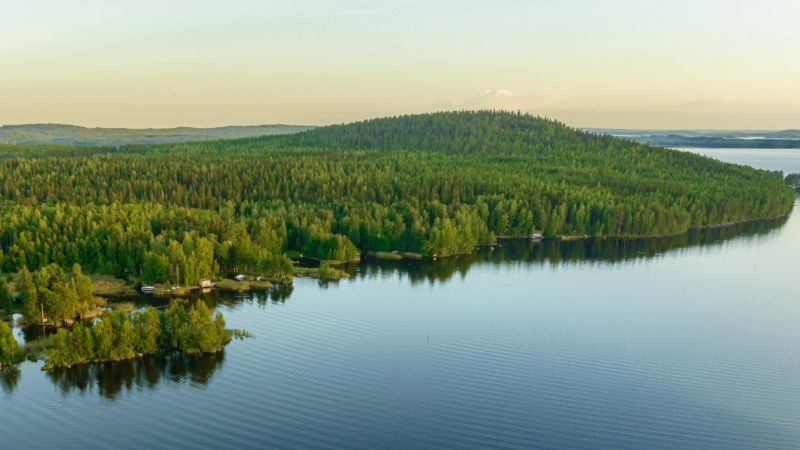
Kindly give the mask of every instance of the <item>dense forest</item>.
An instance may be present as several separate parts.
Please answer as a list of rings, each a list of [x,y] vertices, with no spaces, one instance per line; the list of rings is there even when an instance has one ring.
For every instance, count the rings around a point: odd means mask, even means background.
[[[62,145],[43,144],[39,145],[24,145],[4,144],[0,143],[0,159],[17,158],[73,157],[80,156],[87,156],[113,153],[117,151],[116,147],[100,146],[84,146]]]
[[[0,160],[0,267],[4,272],[81,265],[85,272],[137,277],[143,281],[190,284],[219,272],[238,270],[286,276],[293,270],[285,252],[295,252],[322,260],[345,261],[357,257],[359,251],[395,251],[444,256],[469,252],[478,244],[493,242],[496,236],[525,236],[539,229],[547,236],[648,236],[680,234],[691,228],[779,216],[790,212],[795,196],[793,190],[774,174],[691,154],[576,130],[551,120],[518,113],[484,111],[439,113],[398,117],[318,128],[296,134],[174,144],[124,145],[114,152],[56,156],[26,145],[28,153]]]

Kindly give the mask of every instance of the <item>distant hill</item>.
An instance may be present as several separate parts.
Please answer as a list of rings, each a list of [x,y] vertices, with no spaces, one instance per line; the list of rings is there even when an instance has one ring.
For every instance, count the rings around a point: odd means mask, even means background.
[[[93,146],[108,146],[117,147],[127,144],[152,144],[227,139],[299,132],[315,128],[311,126],[283,125],[233,126],[214,128],[200,128],[182,127],[166,129],[87,128],[78,126],[54,124],[32,124],[30,125],[8,125],[0,127],[0,144],[51,144]]]
[[[608,134],[613,136],[626,137],[645,137],[668,136],[697,137],[713,137],[733,139],[761,138],[766,139],[800,139],[800,130],[785,130],[781,131],[769,130],[692,130],[670,129],[617,129],[595,128],[584,128],[581,130],[597,134]]]
[[[699,137],[687,137],[675,135],[667,136],[631,137],[630,139],[643,143],[674,148],[744,148],[775,149],[779,148],[786,149],[800,149],[800,139],[791,138],[787,139],[774,139],[753,137],[749,138]]]
[[[776,139],[800,139],[800,130],[786,130],[782,131],[769,133],[765,133],[763,137],[767,138]]]
[[[668,147],[723,148],[800,148],[800,130],[767,131],[749,130],[658,130],[594,129],[588,128],[582,130],[600,135],[604,134],[630,139],[638,142]]]

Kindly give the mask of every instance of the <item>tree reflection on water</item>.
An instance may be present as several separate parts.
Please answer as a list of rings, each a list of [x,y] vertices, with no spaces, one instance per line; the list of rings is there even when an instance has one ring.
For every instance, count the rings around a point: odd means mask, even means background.
[[[521,265],[614,264],[661,257],[675,252],[690,251],[698,247],[717,246],[736,239],[754,239],[771,234],[782,227],[788,219],[782,218],[744,223],[722,228],[694,229],[681,235],[657,238],[620,239],[616,238],[591,238],[569,241],[550,239],[535,241],[528,239],[510,239],[498,240],[498,245],[491,247],[486,246],[480,247],[470,254],[447,258],[414,260],[382,260],[368,258],[359,263],[352,263],[343,267],[354,279],[397,273],[402,277],[407,276],[411,283],[446,281],[457,274],[464,277],[472,266],[477,264],[498,266],[514,264]]]
[[[152,390],[161,382],[180,384],[187,382],[196,387],[207,385],[216,371],[224,361],[225,355],[224,350],[216,353],[190,354],[178,351],[168,352],[136,359],[117,362],[107,362],[74,366],[70,368],[58,368],[47,371],[47,376],[63,395],[90,392],[96,389],[101,397],[114,401],[121,393],[136,390]]]
[[[11,365],[7,366],[3,366],[0,370],[0,388],[4,391],[6,395],[11,395],[18,384],[21,372],[17,365]]]

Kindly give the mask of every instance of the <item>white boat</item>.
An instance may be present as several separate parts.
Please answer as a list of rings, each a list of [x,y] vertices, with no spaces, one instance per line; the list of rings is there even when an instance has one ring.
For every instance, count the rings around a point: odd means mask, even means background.
[[[153,292],[156,288],[154,286],[150,286],[150,285],[145,284],[141,287],[141,291],[145,293],[149,293]]]

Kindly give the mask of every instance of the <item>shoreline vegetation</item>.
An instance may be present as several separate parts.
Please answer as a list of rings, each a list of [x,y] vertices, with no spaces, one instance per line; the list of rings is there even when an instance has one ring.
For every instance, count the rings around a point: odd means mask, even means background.
[[[766,220],[774,220],[788,217],[790,213],[786,213],[773,217],[768,217],[756,218],[713,225],[698,226],[690,228],[687,230],[679,233],[668,235],[638,236],[620,236],[622,237],[612,236],[584,235],[580,236],[572,235],[551,236],[533,237],[524,235],[514,236],[495,236],[496,239],[531,239],[536,240],[547,239],[574,240],[596,238],[618,238],[641,239],[653,239],[673,237],[685,234],[692,230],[713,229],[731,227],[742,224]]]
[[[110,307],[126,314],[124,302],[110,306],[104,298],[135,293],[141,284],[153,285],[158,296],[184,296],[208,278],[220,289],[242,290],[262,289],[300,277],[334,280],[349,277],[342,263],[362,259],[443,258],[471,253],[478,246],[496,244],[498,236],[529,236],[538,230],[546,238],[620,237],[625,238],[680,235],[691,229],[783,216],[791,211],[799,178],[721,162],[708,157],[576,130],[553,120],[506,111],[462,111],[392,117],[316,128],[300,133],[181,143],[122,145],[118,148],[44,145],[5,145],[0,167],[0,309],[21,312],[29,326],[69,323],[85,314],[105,316]],[[320,263],[316,268],[294,267],[298,255]],[[229,280],[225,274],[243,274],[246,280]]]
[[[292,276],[288,278],[268,280],[256,275],[248,275],[241,281],[228,278],[231,274],[216,275],[212,289],[235,291],[245,291],[263,289],[268,289],[276,283],[291,283],[292,278],[310,277],[333,280],[350,277],[344,270],[330,267],[362,260],[358,258],[347,261],[322,261],[312,258],[308,258],[326,266],[320,272],[320,267],[314,268],[295,267]],[[72,319],[83,319],[95,317],[103,314],[107,301],[102,297],[123,297],[129,295],[140,295],[136,288],[140,283],[135,277],[125,281],[101,274],[92,274],[87,277],[92,281],[92,293],[96,294],[89,303],[91,307],[82,309]],[[20,300],[14,289],[19,273],[0,274],[0,317],[8,316],[15,313],[24,314]],[[721,224],[694,227],[684,232],[671,235],[647,236],[625,236],[630,239],[653,238],[668,238],[682,235],[691,230],[714,229],[725,228],[756,221],[780,219],[788,217],[789,213],[770,218],[758,218]],[[422,259],[427,258],[448,257],[434,255],[428,256],[417,253],[392,251],[394,252],[366,252],[364,256],[383,260]],[[533,237],[529,235],[506,236],[494,236],[495,240],[529,239],[536,241],[546,239],[554,239],[565,241],[599,238],[605,239],[609,236],[571,235]],[[151,293],[156,296],[167,297],[182,297],[195,290],[205,290],[201,286],[173,287],[162,285],[155,285],[156,289]],[[466,252],[448,256],[460,256],[472,253]],[[497,244],[478,244],[475,248],[482,245],[493,246]],[[75,273],[80,274],[80,266]]]
[[[46,363],[41,370],[47,370],[56,367],[69,367],[76,364],[110,361],[119,361],[156,353],[163,350],[179,350],[189,353],[214,353],[221,350],[223,345],[231,341],[235,331],[226,329],[222,313],[218,312],[212,316],[204,302],[198,301],[195,305],[190,307],[188,311],[179,302],[174,302],[165,311],[158,311],[152,307],[133,313],[104,311],[101,320],[86,328],[77,322],[70,332],[61,327],[55,335],[51,336],[52,347],[46,351]],[[243,337],[240,331],[236,337]]]

